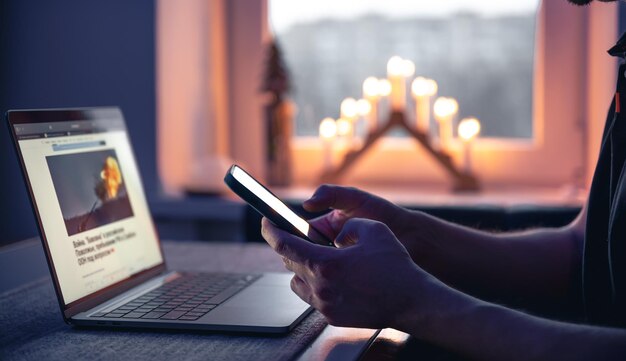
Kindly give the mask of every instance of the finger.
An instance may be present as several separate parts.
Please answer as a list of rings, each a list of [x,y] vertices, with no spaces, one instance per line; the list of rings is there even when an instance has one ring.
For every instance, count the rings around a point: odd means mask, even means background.
[[[290,285],[293,292],[297,295],[304,301],[310,305],[312,304],[312,292],[310,288],[306,283],[306,282],[296,275],[295,274],[291,281]]]
[[[330,213],[313,219],[308,220],[309,224],[325,236],[330,239],[334,238],[338,231],[336,231],[334,226],[331,222]]]
[[[298,277],[305,279],[307,278],[307,276],[311,275],[311,271],[309,270],[303,265],[295,262],[286,257],[282,257],[285,268],[290,271],[295,273]]]
[[[332,210],[332,211],[324,215],[308,221],[312,226],[321,232],[330,239],[334,239],[341,230],[346,222],[349,218],[343,211],[339,210]]]
[[[389,233],[391,236],[395,237],[386,225],[380,222],[367,219],[358,218],[354,218],[347,221],[341,231],[337,236],[334,243],[340,248],[351,246],[357,243],[366,243],[381,237],[385,236],[385,233]]]
[[[319,245],[309,242],[301,238],[291,234],[273,225],[265,216],[262,220],[262,235],[269,245],[279,254],[301,264],[306,264],[308,260],[316,259],[325,252],[329,252],[332,248]]]
[[[310,199],[306,200],[303,204],[304,209],[310,212],[318,212],[323,211],[329,208],[338,209],[354,209],[359,207],[364,203],[367,198],[367,194],[355,188],[344,187],[335,185],[323,185],[318,188]]]
[[[337,248],[344,248],[349,247],[354,245],[358,242],[359,238],[359,233],[356,225],[347,226],[352,222],[346,222],[346,223],[335,239],[334,242]]]

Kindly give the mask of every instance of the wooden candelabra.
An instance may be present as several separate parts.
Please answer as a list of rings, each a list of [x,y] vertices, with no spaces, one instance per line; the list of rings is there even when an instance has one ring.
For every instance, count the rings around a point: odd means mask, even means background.
[[[395,128],[401,128],[407,131],[409,135],[425,148],[428,154],[434,158],[453,180],[453,191],[460,192],[470,192],[480,190],[480,185],[478,180],[473,174],[462,171],[457,168],[453,162],[449,154],[441,150],[434,148],[429,135],[409,125],[404,112],[398,111],[392,111],[388,120],[385,125],[372,132],[369,133],[362,148],[355,150],[349,150],[339,165],[335,168],[325,172],[321,175],[320,180],[323,183],[335,183],[379,140],[390,131]]]

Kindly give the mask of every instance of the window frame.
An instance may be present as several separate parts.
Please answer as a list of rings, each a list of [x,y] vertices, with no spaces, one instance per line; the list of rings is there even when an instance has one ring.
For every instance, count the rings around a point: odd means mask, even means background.
[[[472,161],[479,179],[486,185],[559,187],[565,185],[579,186],[589,182],[594,167],[605,117],[613,93],[616,62],[604,52],[617,40],[618,15],[617,4],[594,4],[585,8],[572,6],[563,1],[542,1],[537,20],[533,108],[533,139],[479,138],[474,144]],[[214,141],[225,138],[226,152],[235,161],[240,163],[262,180],[265,167],[264,97],[259,92],[265,58],[265,47],[271,38],[267,14],[267,0],[213,0],[221,5],[225,21],[222,42],[225,49],[220,55],[226,60],[219,70],[227,73],[227,80],[219,84],[209,78],[210,95],[228,94],[227,98],[219,101],[227,103],[227,117],[213,115],[210,108],[205,110],[208,120],[228,129],[208,137]],[[375,184],[382,185],[409,184],[451,184],[446,174],[410,139],[387,138],[382,140],[366,159],[360,160],[341,181],[347,184]],[[323,165],[322,142],[314,137],[293,137],[293,177],[296,185],[318,185]],[[181,177],[169,184],[184,189],[184,173],[201,159],[189,151],[185,158],[176,158]],[[194,140],[205,136],[195,131],[198,119],[183,119]],[[451,155],[457,165],[461,163],[461,145],[454,142]],[[174,165],[160,159],[161,175]],[[160,64],[159,74],[178,71]],[[159,107],[168,99],[166,90],[159,98]],[[163,146],[159,139],[160,155],[169,152]],[[181,139],[168,147],[184,146]],[[176,95],[180,97],[184,87],[178,86]],[[169,121],[159,114],[160,123]]]

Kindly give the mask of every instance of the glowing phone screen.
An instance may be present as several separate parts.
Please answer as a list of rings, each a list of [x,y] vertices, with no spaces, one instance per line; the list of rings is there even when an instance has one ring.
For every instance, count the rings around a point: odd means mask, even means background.
[[[289,208],[280,200],[273,195],[253,178],[244,171],[238,167],[234,167],[232,173],[233,177],[256,195],[264,202],[277,212],[301,232],[305,235],[309,235],[309,224]]]

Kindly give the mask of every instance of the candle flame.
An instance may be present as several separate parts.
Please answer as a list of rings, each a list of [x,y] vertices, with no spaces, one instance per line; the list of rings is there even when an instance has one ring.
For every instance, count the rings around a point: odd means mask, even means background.
[[[337,125],[334,119],[332,118],[324,118],[321,122],[319,128],[319,134],[321,138],[326,139],[330,139],[334,138],[337,134]]]
[[[351,134],[352,130],[352,123],[349,119],[343,118],[339,118],[336,123],[337,129],[337,135],[342,136],[347,136]]]
[[[389,60],[387,64],[387,72],[389,76],[404,76],[405,66],[404,60],[401,57],[397,56],[392,56]]]
[[[379,79],[378,84],[378,94],[381,96],[389,96],[391,93],[392,88],[391,84],[388,79]]]
[[[369,97],[374,98],[380,95],[378,91],[378,79],[375,77],[369,77],[364,80],[363,85],[363,94],[365,97]]]
[[[418,77],[413,80],[411,87],[412,92],[414,96],[434,96],[438,90],[438,86],[435,80],[422,77]]]
[[[470,118],[465,118],[461,120],[458,126],[458,132],[459,136],[462,140],[467,141],[471,140],[477,136],[478,136],[481,130],[481,126],[479,120],[473,117],[468,117]]]
[[[342,102],[340,106],[341,116],[344,117],[348,118],[352,118],[356,117],[358,111],[357,104],[356,100],[353,98],[345,98]]]
[[[369,114],[372,110],[372,106],[370,102],[366,99],[360,99],[356,102],[357,110],[357,111],[360,116],[365,116]]]
[[[457,113],[458,109],[458,102],[453,98],[439,97],[435,102],[433,108],[434,113],[438,120],[441,119],[452,116]]]
[[[403,62],[403,68],[402,75],[406,77],[410,77],[414,75],[415,71],[415,65],[412,60],[404,59]]]

